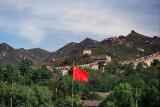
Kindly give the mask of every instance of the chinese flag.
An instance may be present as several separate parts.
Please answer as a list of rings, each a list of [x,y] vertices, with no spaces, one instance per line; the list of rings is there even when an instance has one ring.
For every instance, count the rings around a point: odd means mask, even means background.
[[[74,66],[73,69],[73,80],[76,80],[86,83],[88,82],[88,72],[76,66]]]

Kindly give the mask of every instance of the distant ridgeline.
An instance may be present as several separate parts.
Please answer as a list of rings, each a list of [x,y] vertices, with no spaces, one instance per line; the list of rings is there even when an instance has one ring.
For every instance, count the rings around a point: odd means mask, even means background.
[[[98,41],[88,38],[85,39],[79,43],[72,42],[66,45],[55,52],[50,52],[43,49],[38,48],[30,49],[22,49],[24,48],[16,49],[14,48],[5,43],[1,43],[0,46],[0,66],[7,65],[5,64],[19,65],[23,59],[28,59],[32,61],[34,67],[41,67],[42,65],[51,66],[71,65],[73,60],[74,60],[78,63],[76,64],[84,65],[82,64],[97,62],[92,60],[96,59],[97,58],[93,56],[101,56],[101,57],[106,55],[111,57],[113,61],[120,61],[122,64],[136,62],[135,64],[136,64],[142,60],[147,63],[148,61],[145,60],[145,56],[147,56],[155,53],[160,51],[160,37],[157,36],[151,37],[146,36],[138,33],[133,30],[127,36],[123,36],[123,35],[115,37],[107,38],[101,41]],[[138,61],[134,60],[137,59]]]

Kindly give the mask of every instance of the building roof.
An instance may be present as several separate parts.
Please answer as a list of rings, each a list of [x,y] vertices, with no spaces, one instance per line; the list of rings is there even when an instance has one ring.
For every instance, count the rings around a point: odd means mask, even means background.
[[[90,49],[85,49],[82,51],[93,51]]]
[[[96,100],[92,101],[88,100],[81,100],[81,102],[84,106],[91,107],[99,107],[99,106],[102,101],[98,101]]]
[[[99,55],[97,56],[92,56],[91,59],[95,60],[99,60],[103,59],[112,58],[110,56],[106,55]]]
[[[107,97],[109,97],[107,96],[111,93],[101,92],[95,92],[95,94],[96,94],[102,98],[105,99]]]

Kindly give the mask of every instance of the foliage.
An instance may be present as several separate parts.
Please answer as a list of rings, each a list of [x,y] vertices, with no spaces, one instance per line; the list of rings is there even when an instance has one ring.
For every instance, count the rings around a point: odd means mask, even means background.
[[[33,89],[35,93],[35,95],[37,98],[36,97],[37,100],[35,104],[37,104],[33,107],[53,107],[53,104],[51,99],[52,95],[52,93],[49,89],[49,88],[45,86],[41,86],[35,85],[34,84]]]
[[[19,83],[23,83],[21,82],[25,79],[24,78],[20,73],[20,71],[16,68],[15,68],[11,65],[6,65],[5,67],[1,68],[0,76],[0,80],[6,83],[10,83],[9,84],[13,82],[14,81],[18,82]]]
[[[22,62],[19,67],[19,71],[20,70],[22,75],[25,76],[27,73],[27,71],[28,73],[31,68],[31,65],[34,63],[30,60],[26,59],[23,60],[22,61]]]
[[[7,103],[5,101],[7,93],[8,89],[7,91],[7,85],[5,83],[1,82],[0,83],[0,107],[5,107],[5,103]]]
[[[113,89],[113,87],[119,83],[120,79],[117,75],[110,74],[107,72],[104,73],[100,71],[96,71],[86,68],[85,68],[89,73],[89,83],[87,85],[87,90],[91,91],[92,92],[96,92],[100,91],[103,92],[107,92],[112,89]]]
[[[13,101],[13,107],[23,107],[21,106],[30,107],[72,107],[72,91],[73,93],[73,101],[74,107],[82,107],[80,99],[87,100],[103,100],[103,99],[96,95],[95,92],[108,92],[110,93],[108,97],[104,99],[104,100],[101,105],[103,107],[135,107],[135,103],[140,107],[147,107],[145,106],[154,107],[160,107],[159,99],[160,100],[159,94],[160,84],[160,61],[155,61],[149,66],[144,67],[145,64],[139,63],[136,68],[131,65],[122,65],[117,62],[112,62],[105,66],[104,73],[100,70],[92,70],[88,68],[84,68],[89,74],[89,82],[85,84],[78,81],[72,81],[72,74],[70,74],[63,76],[60,72],[55,69],[52,71],[47,70],[45,67],[39,68],[31,68],[32,64],[29,60],[25,60],[18,66],[7,65],[0,68],[0,107],[7,107],[11,105],[10,101],[12,97]]]
[[[44,68],[37,68],[39,69],[34,69],[29,71],[26,76],[27,78],[26,82],[30,84],[34,83],[35,84],[42,84],[40,85],[44,84],[42,85],[48,84],[49,80],[52,78],[52,74],[51,71],[48,70]]]
[[[141,97],[141,102],[140,100],[139,105],[143,106],[141,107],[147,107],[145,106],[152,107],[159,107],[160,105],[160,101],[159,103],[160,99],[160,98],[159,94],[160,96],[159,88],[154,87],[156,86],[150,85],[152,86],[147,86],[143,91]]]
[[[73,105],[73,107],[83,107],[81,104],[80,100],[80,96],[76,94],[76,96],[75,94],[72,99],[72,96],[65,96],[65,98],[63,99],[59,99],[56,105],[58,106],[56,107],[72,107],[72,103]]]
[[[82,99],[85,100],[101,100],[103,99],[94,92],[90,92],[89,90],[84,90],[82,94]]]
[[[135,104],[132,93],[132,89],[130,85],[127,83],[123,83],[125,84],[120,84],[119,86],[115,87],[113,91],[110,95],[110,98],[105,100],[102,104],[102,107],[105,107],[106,105],[108,106],[112,106],[114,105],[118,107],[135,107]]]

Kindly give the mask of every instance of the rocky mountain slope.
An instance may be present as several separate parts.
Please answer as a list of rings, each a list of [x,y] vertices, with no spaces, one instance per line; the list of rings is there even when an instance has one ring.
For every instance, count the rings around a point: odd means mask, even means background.
[[[4,65],[8,64],[19,65],[17,64],[21,63],[22,60],[26,58],[32,60],[34,64],[34,66],[38,66],[44,64],[44,61],[43,60],[47,57],[45,56],[49,56],[50,52],[48,52],[42,49],[36,49],[38,48],[28,50],[22,49],[24,48],[16,49],[15,49],[7,44],[3,43],[1,44],[0,45],[0,65]]]
[[[69,60],[72,58],[76,58],[77,60],[83,62],[85,60],[82,53],[84,49],[91,49],[93,55],[101,55],[106,54],[110,55],[113,59],[114,60],[120,60],[133,59],[138,57],[147,55],[160,51],[160,37],[157,36],[151,37],[146,36],[138,33],[132,30],[127,36],[119,36],[115,37],[107,38],[101,41],[98,41],[88,38],[85,39],[79,43],[77,43],[73,42],[69,43],[55,52],[49,52],[43,49],[37,48],[35,48],[27,50],[22,48],[18,49],[16,49],[12,47],[5,43],[1,43],[0,46],[0,65],[10,64],[17,65],[21,62],[22,59],[26,58],[32,60],[34,64],[34,66],[40,66],[44,64],[51,65],[58,64],[62,64],[63,62],[64,61]],[[77,59],[81,59],[82,60],[79,60]]]

